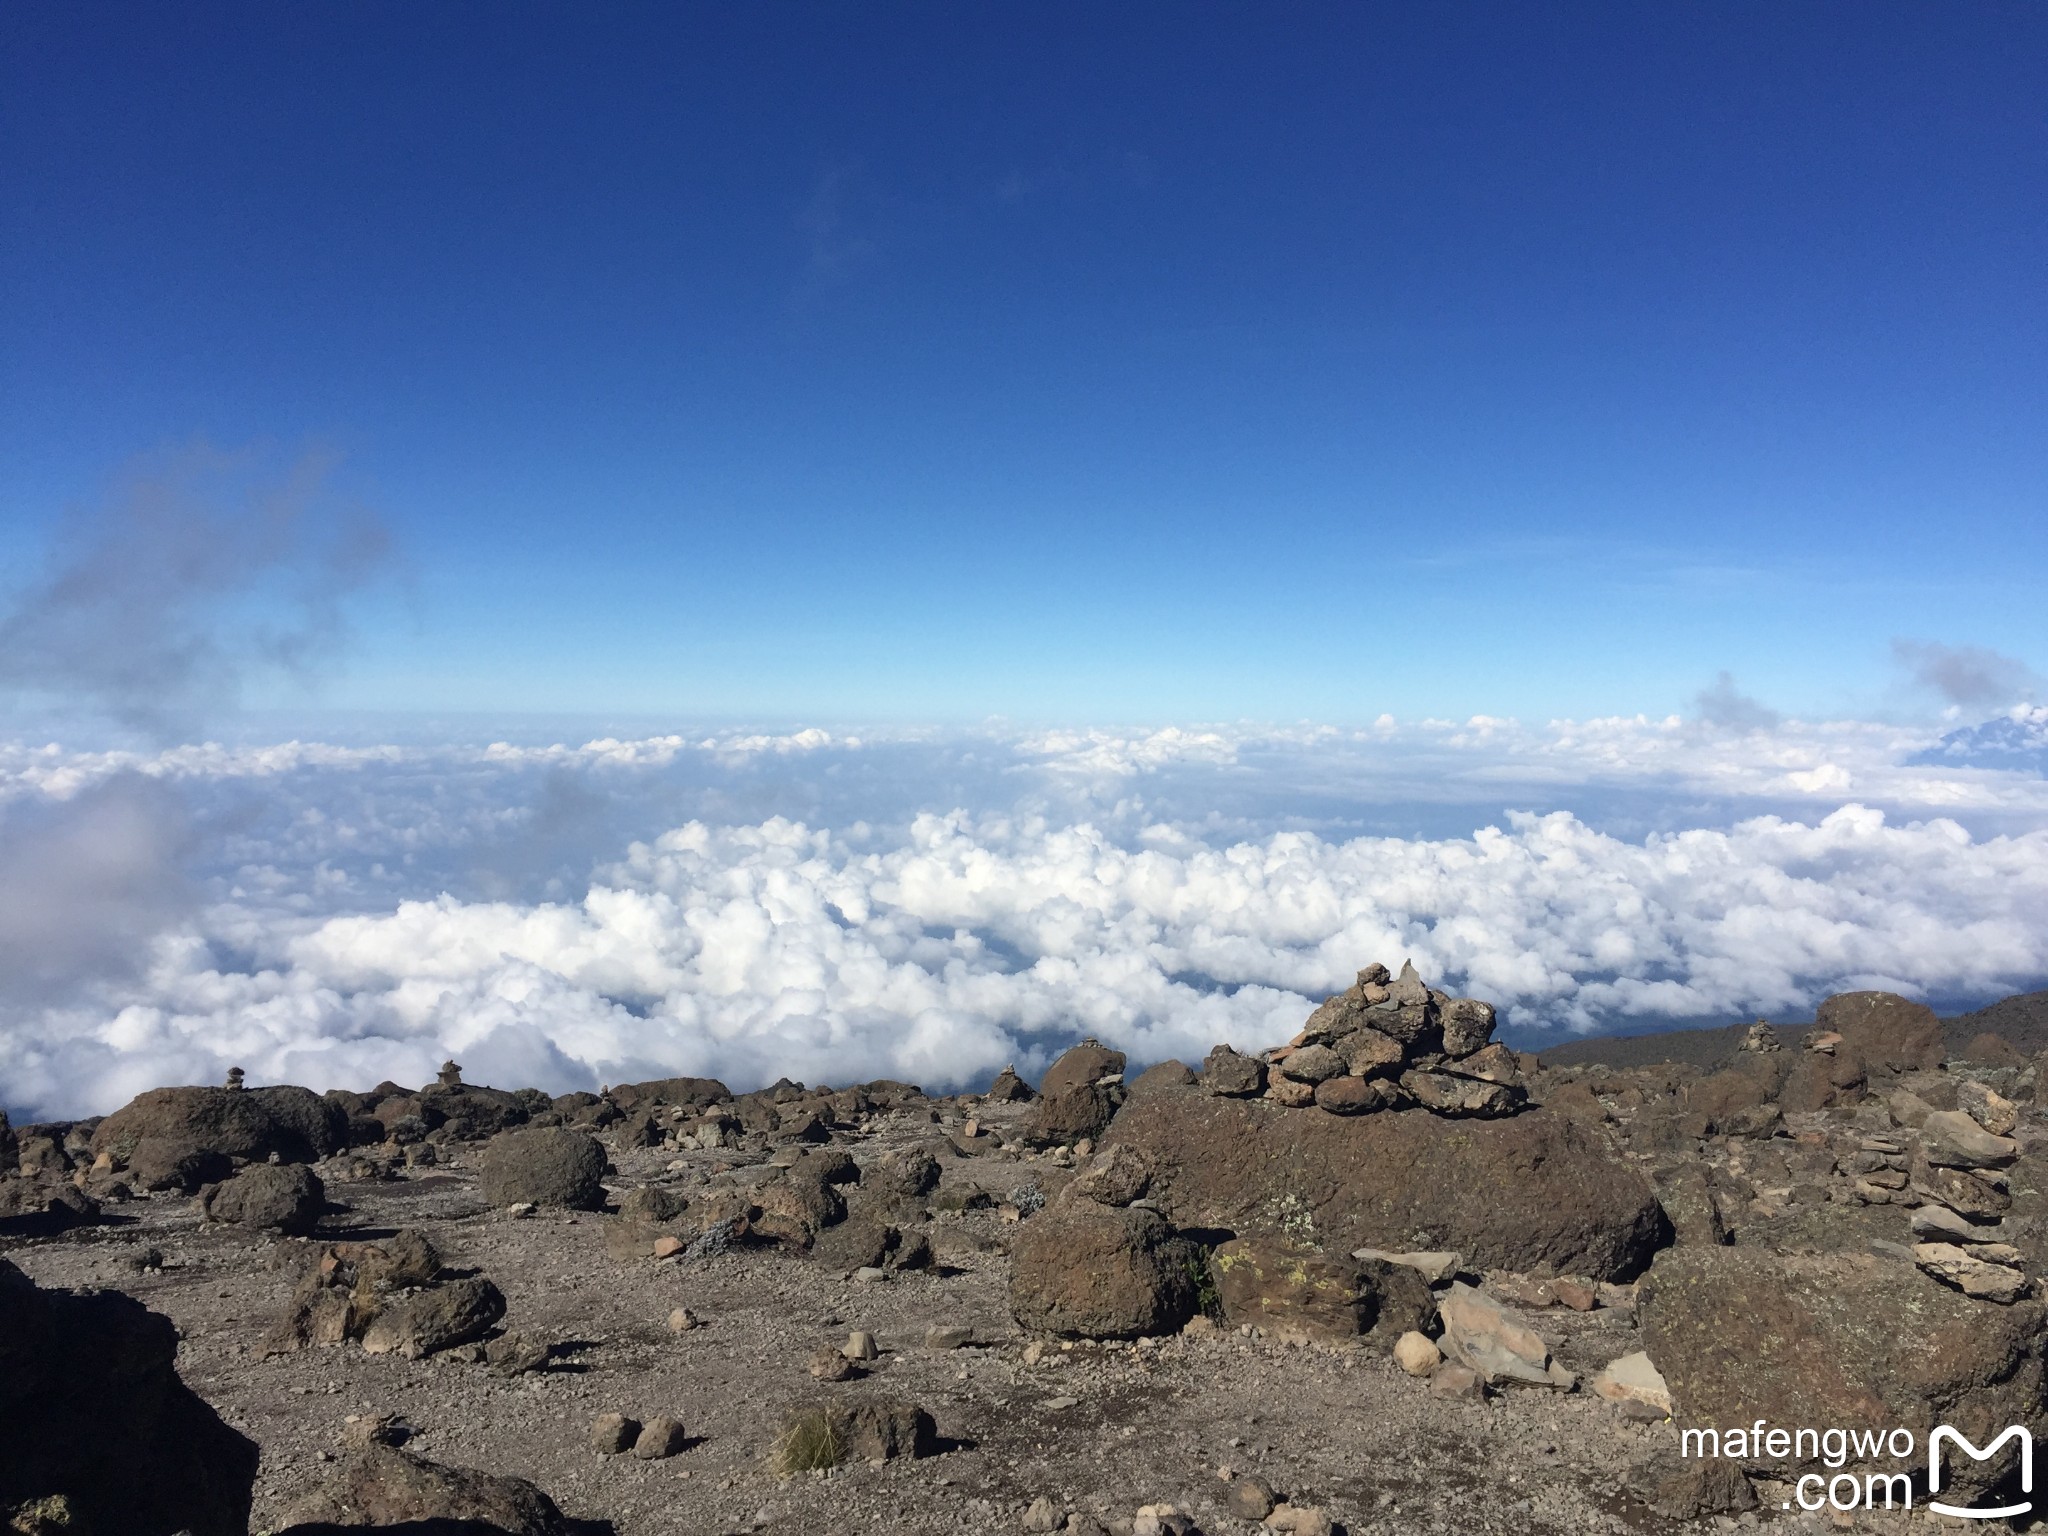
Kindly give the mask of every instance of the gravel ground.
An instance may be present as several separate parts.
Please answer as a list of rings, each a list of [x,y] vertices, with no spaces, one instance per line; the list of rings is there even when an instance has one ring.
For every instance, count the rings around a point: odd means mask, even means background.
[[[289,1251],[319,1240],[254,1240],[237,1229],[200,1225],[189,1200],[159,1197],[119,1207],[127,1222],[4,1250],[43,1285],[118,1287],[169,1316],[181,1330],[184,1378],[263,1450],[253,1528],[267,1532],[334,1460],[347,1415],[395,1413],[418,1432],[408,1447],[435,1460],[531,1478],[574,1517],[611,1522],[620,1536],[719,1533],[935,1533],[1019,1531],[1022,1508],[1041,1493],[1107,1521],[1156,1500],[1176,1503],[1212,1536],[1258,1529],[1224,1511],[1225,1471],[1262,1476],[1297,1503],[1321,1504],[1352,1533],[1477,1532],[1567,1536],[1664,1528],[1620,1494],[1628,1463],[1672,1436],[1669,1427],[1631,1424],[1590,1392],[1508,1391],[1484,1405],[1440,1400],[1396,1368],[1382,1346],[1290,1347],[1230,1332],[1122,1347],[1052,1345],[1030,1366],[1007,1304],[1009,1223],[997,1211],[935,1212],[930,1230],[937,1267],[863,1283],[782,1249],[736,1249],[691,1267],[608,1254],[600,1215],[553,1212],[521,1219],[486,1207],[460,1161],[386,1181],[329,1184],[338,1206],[321,1237],[374,1238],[406,1225],[425,1229],[450,1266],[490,1277],[509,1300],[505,1325],[563,1345],[552,1369],[513,1378],[439,1356],[416,1362],[345,1346],[264,1360],[256,1348],[290,1291]],[[766,1460],[783,1409],[794,1400],[881,1391],[919,1403],[935,1417],[943,1448],[935,1457],[780,1479]],[[592,1418],[606,1411],[680,1417],[691,1439],[683,1453],[665,1462],[598,1456],[585,1441]],[[1626,1312],[1540,1313],[1555,1351],[1583,1375],[1638,1346]],[[620,1152],[616,1193],[656,1179],[686,1191],[746,1155]],[[861,1379],[825,1387],[807,1375],[811,1355],[856,1328],[876,1334],[883,1352]],[[1027,1154],[949,1160],[945,1178],[1006,1190],[1050,1166]],[[927,1121],[849,1138],[857,1160],[934,1129]],[[1687,1527],[1807,1529],[1807,1517],[1769,1512]],[[964,1349],[925,1348],[927,1328],[967,1324],[976,1342]],[[664,1321],[675,1306],[691,1307],[705,1326],[674,1335]],[[135,1257],[155,1247],[164,1269],[137,1273]]]

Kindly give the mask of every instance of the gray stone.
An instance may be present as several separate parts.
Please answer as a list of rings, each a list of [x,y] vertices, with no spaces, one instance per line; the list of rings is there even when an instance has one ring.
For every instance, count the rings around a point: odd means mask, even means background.
[[[209,1220],[254,1227],[274,1229],[293,1236],[311,1234],[326,1209],[326,1195],[321,1179],[303,1164],[261,1164],[248,1165],[225,1182],[208,1187],[200,1197],[201,1210]]]
[[[474,1277],[452,1281],[415,1293],[381,1311],[362,1336],[362,1348],[372,1354],[395,1353],[406,1359],[417,1359],[480,1339],[505,1315],[505,1301],[500,1290],[486,1278]]]
[[[1541,1386],[1555,1386],[1548,1349],[1518,1313],[1462,1282],[1453,1282],[1448,1293],[1437,1300],[1443,1327],[1441,1345],[1446,1355],[1475,1371],[1490,1385],[1507,1380]]]
[[[594,1211],[602,1206],[605,1192],[602,1181],[608,1161],[600,1144],[586,1133],[559,1127],[539,1127],[501,1132],[487,1143],[478,1159],[483,1196],[491,1205],[502,1207],[518,1203]]]
[[[1495,1024],[1495,1013],[1491,1004],[1472,998],[1452,998],[1444,1002],[1439,1009],[1444,1053],[1455,1060],[1470,1056],[1490,1044]]]
[[[685,1448],[687,1439],[682,1421],[672,1416],[658,1415],[647,1421],[633,1441],[632,1455],[639,1460],[658,1460],[671,1458]]]
[[[1968,1168],[1996,1167],[2012,1161],[2018,1154],[2018,1145],[2009,1138],[1991,1134],[1962,1110],[1931,1112],[1919,1127],[1924,1141],[1927,1161],[1937,1166]]]
[[[1264,1091],[1266,1084],[1266,1068],[1264,1063],[1256,1058],[1242,1055],[1226,1045],[1217,1045],[1205,1059],[1200,1083],[1208,1093],[1231,1097],[1255,1097]]]
[[[1327,1046],[1312,1044],[1295,1049],[1283,1060],[1278,1063],[1276,1070],[1295,1081],[1315,1084],[1347,1072],[1347,1063],[1338,1053]]]
[[[641,1430],[639,1422],[619,1412],[606,1412],[596,1417],[588,1436],[591,1447],[601,1454],[612,1455],[624,1454],[632,1448]]]

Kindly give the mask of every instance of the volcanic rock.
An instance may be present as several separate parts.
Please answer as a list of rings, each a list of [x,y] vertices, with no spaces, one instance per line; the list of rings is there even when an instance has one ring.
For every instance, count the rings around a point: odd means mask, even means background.
[[[1363,1078],[1398,1074],[1405,1060],[1403,1046],[1390,1036],[1374,1028],[1364,1027],[1342,1037],[1334,1047],[1345,1057],[1346,1069],[1351,1075]]]
[[[1992,1136],[2010,1137],[2017,1126],[2019,1106],[1984,1083],[1966,1080],[1957,1085],[1958,1106]]]
[[[1825,999],[1816,1010],[1816,1030],[1840,1033],[1843,1042],[1836,1055],[1852,1053],[1862,1061],[1865,1070],[1887,1076],[1940,1067],[1944,1053],[1944,1035],[1939,1021],[1930,1008],[1892,993],[1871,991],[1838,994]]]
[[[278,1536],[319,1536],[365,1526],[401,1526],[421,1530],[489,1531],[495,1536],[569,1536],[573,1528],[552,1500],[527,1480],[441,1465],[392,1447],[372,1445],[350,1455],[324,1487],[292,1506],[286,1518],[294,1522]]]
[[[1421,1105],[1442,1115],[1496,1118],[1512,1114],[1523,1103],[1524,1097],[1519,1087],[1458,1076],[1443,1072],[1411,1071],[1401,1074],[1401,1087]]]
[[[1197,1074],[1183,1062],[1171,1059],[1157,1063],[1129,1082],[1127,1092],[1132,1096],[1157,1092],[1180,1090],[1195,1087],[1199,1080]]]
[[[181,1381],[174,1366],[178,1337],[169,1319],[116,1292],[76,1293],[40,1290],[10,1262],[0,1258],[0,1511],[41,1499],[65,1499],[82,1530],[138,1536],[246,1536],[258,1458],[258,1447],[228,1426]]]
[[[790,1406],[785,1415],[784,1436],[814,1422],[825,1429],[841,1460],[857,1460],[875,1463],[899,1457],[917,1458],[933,1454],[937,1447],[936,1426],[932,1416],[920,1406],[895,1397],[878,1395],[850,1398],[837,1395]]]
[[[910,1147],[883,1154],[863,1176],[863,1186],[880,1196],[912,1199],[925,1195],[937,1186],[942,1176],[940,1165],[928,1149],[921,1147]]]
[[[1669,1226],[1647,1180],[1613,1153],[1595,1130],[1543,1110],[1492,1121],[1457,1121],[1413,1110],[1351,1117],[1276,1111],[1263,1102],[1202,1096],[1174,1096],[1133,1102],[1118,1116],[1107,1140],[1144,1152],[1154,1172],[1148,1197],[1177,1226],[1220,1227],[1243,1233],[1271,1223],[1274,1203],[1291,1196],[1305,1207],[1326,1250],[1456,1248],[1478,1267],[1623,1279],[1637,1272],[1669,1237]]]
[[[1490,1043],[1495,1025],[1495,1013],[1491,1004],[1472,998],[1453,998],[1445,1001],[1439,1009],[1443,1048],[1446,1055],[1454,1059],[1461,1059],[1482,1050]]]
[[[531,1112],[528,1104],[515,1094],[479,1085],[463,1084],[459,1082],[440,1082],[423,1088],[418,1096],[424,1114],[434,1122],[438,1139],[482,1140],[525,1123]]]
[[[1936,1283],[1909,1264],[1858,1253],[1787,1254],[1740,1246],[1681,1248],[1662,1254],[1638,1289],[1643,1345],[1669,1384],[1676,1419],[1688,1425],[1730,1426],[1762,1419],[1773,1425],[1827,1425],[1851,1430],[1907,1427],[1922,1444],[1934,1424],[1948,1423],[1981,1444],[2007,1424],[2028,1422],[2043,1392],[2046,1308],[2037,1300],[1992,1307]],[[1998,1468],[1973,1462],[1957,1473],[1978,1487],[1997,1475]],[[1778,1475],[1778,1465],[1758,1452],[1752,1464]]]
[[[1242,1055],[1227,1045],[1218,1045],[1207,1054],[1201,1076],[1201,1086],[1211,1094],[1230,1097],[1254,1097],[1263,1092],[1266,1085],[1266,1065],[1257,1058]]]
[[[1936,1166],[1970,1169],[1996,1167],[2011,1161],[2018,1155],[2018,1146],[2012,1139],[1989,1132],[1962,1110],[1930,1112],[1920,1127],[1927,1162]]]
[[[1027,1101],[1033,1096],[1033,1090],[1017,1073],[1013,1065],[1006,1065],[997,1075],[983,1095],[984,1099],[1000,1103],[1006,1103]]]
[[[274,1155],[282,1162],[311,1163],[347,1147],[349,1117],[341,1107],[299,1086],[251,1088],[173,1087],[148,1090],[97,1124],[89,1144],[92,1154],[108,1153],[114,1165],[138,1168],[144,1187],[194,1189],[199,1182],[225,1176],[224,1159],[262,1163]]]
[[[639,1422],[620,1412],[608,1411],[597,1416],[592,1424],[588,1437],[591,1448],[601,1455],[623,1455],[632,1448],[641,1430]]]
[[[1091,1040],[1070,1048],[1055,1060],[1042,1079],[1039,1088],[1040,1096],[1049,1096],[1095,1084],[1104,1077],[1121,1074],[1125,1070],[1126,1058],[1123,1052],[1114,1050]]]
[[[1552,1371],[1548,1348],[1518,1313],[1470,1286],[1455,1281],[1437,1304],[1444,1329],[1440,1341],[1444,1354],[1476,1372],[1489,1386],[1507,1380],[1542,1386],[1559,1385]]]
[[[632,1084],[612,1085],[608,1097],[622,1111],[628,1113],[655,1105],[702,1109],[730,1101],[734,1097],[725,1084],[713,1079],[693,1077],[677,1077]]]
[[[1276,1235],[1258,1234],[1225,1241],[1208,1259],[1227,1326],[1254,1325],[1282,1342],[1351,1340],[1374,1325],[1378,1302],[1372,1286],[1356,1262],[1302,1247]]]
[[[1068,1187],[1072,1194],[1107,1206],[1127,1206],[1143,1196],[1149,1184],[1151,1172],[1144,1155],[1127,1146],[1112,1146],[1094,1154],[1087,1167],[1081,1171]]]
[[[492,1138],[478,1159],[484,1198],[499,1207],[520,1203],[593,1211],[603,1206],[606,1157],[601,1144],[585,1133],[557,1126],[508,1131]]]
[[[687,1445],[687,1438],[682,1420],[666,1415],[658,1415],[647,1421],[633,1442],[632,1453],[637,1460],[663,1460],[678,1454]]]
[[[1756,1508],[1756,1494],[1739,1466],[1726,1461],[1679,1455],[1675,1447],[1661,1447],[1631,1466],[1628,1478],[1629,1489],[1651,1512],[1672,1520],[1693,1520],[1712,1515],[1731,1515]]]
[[[302,1164],[263,1164],[248,1165],[223,1183],[207,1187],[200,1196],[200,1208],[207,1219],[257,1228],[270,1228],[294,1235],[306,1235],[314,1229],[326,1207],[325,1191],[320,1178]]]
[[[1316,1085],[1312,1099],[1317,1107],[1335,1115],[1355,1115],[1396,1107],[1405,1102],[1405,1095],[1389,1080],[1346,1075],[1328,1078]]]
[[[362,1336],[363,1349],[370,1354],[395,1353],[406,1359],[417,1359],[482,1338],[504,1315],[506,1305],[502,1293],[489,1280],[474,1276],[419,1291],[379,1313]]]
[[[1117,1209],[1075,1201],[1056,1203],[1021,1226],[1012,1251],[1011,1311],[1025,1330],[1088,1338],[1131,1338],[1177,1330],[1195,1312],[1197,1249],[1178,1237],[1158,1213],[1140,1208]]]
[[[1291,1051],[1287,1057],[1278,1064],[1277,1070],[1284,1075],[1297,1081],[1316,1084],[1326,1079],[1344,1074],[1348,1069],[1345,1059],[1329,1047],[1318,1044],[1310,1044]]]
[[[1921,1269],[1943,1283],[1954,1286],[1968,1296],[2005,1304],[2013,1302],[2026,1291],[2026,1276],[2018,1268],[1992,1261],[2012,1251],[2002,1245],[1991,1245],[1970,1249],[1944,1242],[1921,1242],[1912,1245],[1914,1260]]]
[[[1084,1139],[1100,1138],[1125,1100],[1121,1084],[1093,1082],[1084,1085],[1042,1089],[1025,1130],[1026,1138],[1039,1145],[1072,1144]],[[1181,1096],[1151,1096],[1147,1102],[1172,1102]]]
[[[1441,1364],[1443,1356],[1437,1345],[1421,1331],[1410,1330],[1401,1334],[1394,1347],[1394,1358],[1404,1372],[1413,1377],[1427,1377]]]
[[[1590,1386],[1596,1395],[1618,1404],[1633,1405],[1652,1411],[1659,1417],[1669,1417],[1672,1411],[1671,1390],[1647,1353],[1636,1351],[1613,1360],[1592,1379]]]

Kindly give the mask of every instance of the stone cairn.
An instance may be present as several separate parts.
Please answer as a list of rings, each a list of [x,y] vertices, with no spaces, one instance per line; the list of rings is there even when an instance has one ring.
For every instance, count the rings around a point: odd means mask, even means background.
[[[1285,1108],[1316,1108],[1341,1116],[1416,1105],[1446,1115],[1493,1117],[1513,1114],[1526,1100],[1516,1053],[1491,1039],[1496,1017],[1491,1003],[1449,996],[1426,987],[1409,962],[1396,977],[1378,963],[1359,971],[1354,986],[1322,1003],[1290,1043],[1252,1058],[1220,1045],[1205,1060],[1201,1082],[1212,1094],[1261,1098]]]
[[[2024,1254],[2008,1240],[2005,1219],[2013,1203],[2006,1171],[2017,1158],[2019,1106],[1983,1083],[1967,1079],[1958,1085],[1956,1110],[1934,1111],[1905,1091],[1893,1095],[1893,1117],[1917,1133],[1917,1144],[1900,1137],[1883,1140],[1905,1154],[1905,1189],[1892,1193],[1891,1203],[1918,1202],[1908,1214],[1913,1257],[1918,1266],[1938,1280],[1979,1299],[2009,1304],[2028,1293]]]

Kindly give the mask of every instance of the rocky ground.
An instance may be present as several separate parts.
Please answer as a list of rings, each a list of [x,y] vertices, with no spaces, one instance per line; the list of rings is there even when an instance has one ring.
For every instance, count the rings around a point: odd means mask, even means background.
[[[1890,1423],[2039,1417],[2044,1336],[2036,1149],[2048,1142],[2029,1061],[1947,1058],[1939,1025],[1903,1002],[1841,1003],[1797,1039],[1750,1032],[1721,1063],[1551,1069],[1485,1044],[1492,1023],[1380,972],[1324,1007],[1292,1046],[1124,1079],[1114,1052],[1077,1047],[1034,1092],[1007,1075],[986,1094],[933,1100],[901,1084],[734,1095],[689,1078],[555,1100],[446,1083],[319,1099],[260,1088],[162,1091],[103,1121],[6,1132],[0,1252],[21,1274],[1,1290],[0,1498],[21,1532],[336,1529],[671,1532],[1587,1532],[1732,1527],[1901,1529],[1897,1515],[1788,1512],[1783,1467],[1675,1461],[1676,1422],[1842,1423],[1857,1405]],[[79,1359],[65,1331],[94,1291],[125,1294],[176,1326],[176,1373],[199,1401],[159,1412],[170,1369]],[[104,1468],[217,1465],[215,1484],[146,1510]],[[196,1420],[209,1407],[261,1454],[252,1479]]]

